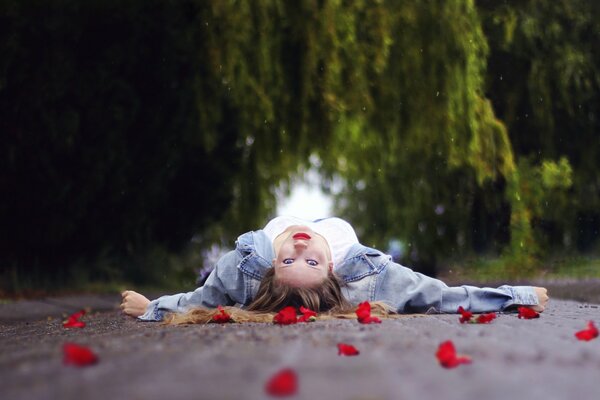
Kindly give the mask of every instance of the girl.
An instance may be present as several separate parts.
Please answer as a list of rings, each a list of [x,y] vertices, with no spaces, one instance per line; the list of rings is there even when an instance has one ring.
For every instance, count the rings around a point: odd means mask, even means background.
[[[459,306],[471,312],[502,311],[520,306],[527,306],[542,312],[548,300],[546,288],[526,286],[503,286],[496,288],[479,288],[471,286],[449,287],[441,281],[413,271],[392,261],[390,256],[360,244],[351,225],[339,218],[327,218],[311,222],[293,217],[276,217],[261,230],[248,232],[238,237],[235,249],[222,257],[203,285],[192,292],[160,297],[152,301],[133,291],[123,291],[121,308],[125,313],[145,321],[159,321],[164,319],[166,313],[183,313],[198,308],[238,305],[251,312],[266,313],[275,312],[286,306],[303,306],[316,311],[343,312],[364,301],[385,303],[395,313],[416,313],[433,312],[456,313]]]

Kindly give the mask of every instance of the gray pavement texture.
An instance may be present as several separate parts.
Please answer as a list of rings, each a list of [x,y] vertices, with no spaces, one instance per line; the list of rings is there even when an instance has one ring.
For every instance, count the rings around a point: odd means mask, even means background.
[[[285,367],[293,368],[299,376],[299,390],[293,399],[339,399],[362,400],[389,399],[596,399],[600,380],[600,338],[586,343],[576,340],[573,333],[584,328],[589,320],[600,322],[600,308],[596,304],[554,299],[539,319],[522,321],[514,314],[502,314],[489,325],[459,324],[457,315],[404,316],[398,319],[385,319],[382,324],[361,325],[355,320],[320,321],[287,326],[264,324],[216,324],[177,326],[138,322],[121,314],[116,308],[119,296],[91,297],[62,298],[57,307],[56,298],[45,311],[60,309],[69,313],[89,306],[93,310],[82,318],[88,325],[82,329],[66,329],[62,327],[62,318],[43,316],[25,310],[27,302],[0,305],[0,399],[265,399],[271,398],[264,391],[264,384],[272,374]],[[92,366],[78,368],[62,364],[62,344],[72,342],[90,347],[99,357],[99,362]],[[473,363],[453,369],[443,369],[434,357],[438,346],[444,340],[453,340],[458,352],[472,357]],[[354,345],[361,353],[355,357],[338,357],[336,344],[341,342]],[[21,310],[21,318],[5,316]]]

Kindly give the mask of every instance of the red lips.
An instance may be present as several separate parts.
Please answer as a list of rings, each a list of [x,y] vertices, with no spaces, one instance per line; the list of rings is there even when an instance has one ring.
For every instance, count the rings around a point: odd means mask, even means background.
[[[311,236],[306,233],[302,232],[301,232],[293,235],[293,239],[298,240],[310,240],[311,238]]]

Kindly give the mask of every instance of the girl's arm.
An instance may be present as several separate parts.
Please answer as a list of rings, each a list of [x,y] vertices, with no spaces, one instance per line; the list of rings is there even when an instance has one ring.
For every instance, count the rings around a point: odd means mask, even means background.
[[[546,289],[527,286],[514,286],[504,285],[497,288],[484,287],[484,288],[466,285],[455,287],[448,287],[444,282],[413,271],[396,263],[389,262],[379,276],[379,282],[378,299],[393,304],[399,312],[421,312],[434,311],[448,313],[456,313],[459,306],[473,312],[503,311],[510,307],[519,306],[528,306],[542,312],[548,300]]]
[[[218,262],[215,268],[210,274],[204,285],[191,292],[164,296],[152,301],[133,291],[123,291],[123,300],[121,307],[125,313],[145,321],[161,321],[166,313],[177,312],[184,312],[191,307],[202,307],[215,308],[219,305],[232,305],[236,303],[244,303],[246,295],[243,273],[237,267],[242,258],[238,251],[234,250],[223,256]]]

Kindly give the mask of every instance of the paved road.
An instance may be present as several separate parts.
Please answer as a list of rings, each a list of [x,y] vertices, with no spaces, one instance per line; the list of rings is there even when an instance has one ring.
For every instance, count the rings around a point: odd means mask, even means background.
[[[282,327],[268,324],[216,324],[176,327],[137,322],[112,309],[119,298],[105,298],[110,310],[91,312],[83,318],[87,325],[84,329],[63,329],[60,318],[5,319],[7,309],[17,310],[21,305],[0,305],[0,376],[2,399],[141,399],[266,399],[264,384],[270,375],[284,367],[294,368],[299,375],[299,390],[294,399],[339,399],[362,400],[389,399],[596,399],[600,378],[600,338],[589,342],[576,341],[573,334],[591,320],[600,323],[600,309],[597,305],[555,299],[539,320],[520,320],[513,314],[501,315],[489,325],[460,325],[456,315],[408,316],[374,325],[362,325],[353,320],[321,321]],[[92,367],[78,368],[62,365],[61,345],[69,341],[87,345],[99,355],[100,362]],[[453,340],[459,352],[471,356],[474,363],[449,370],[440,367],[434,355],[439,343],[449,339]],[[355,357],[338,357],[336,344],[340,342],[354,344],[362,353]],[[69,303],[60,307],[73,310],[92,305],[82,300],[80,304]]]

